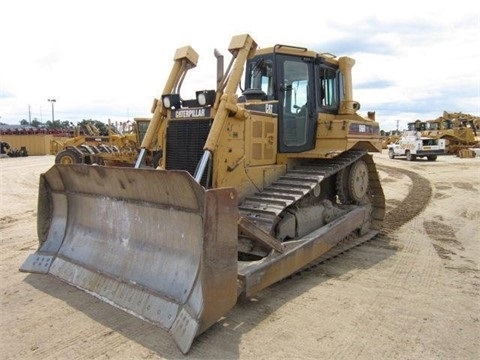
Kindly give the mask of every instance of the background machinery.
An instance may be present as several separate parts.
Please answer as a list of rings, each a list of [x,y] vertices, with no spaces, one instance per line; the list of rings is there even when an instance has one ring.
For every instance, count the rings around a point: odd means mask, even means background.
[[[12,148],[9,143],[8,143],[4,141],[0,141],[0,158],[13,157],[24,157],[28,156],[28,151],[26,147],[22,146],[20,149]]]
[[[100,134],[99,130],[92,124],[85,124],[81,134],[77,131],[74,137],[64,140],[53,139],[51,142],[51,152],[56,155],[55,159],[55,163],[60,164],[77,164],[117,166],[122,166],[133,167],[138,156],[138,150],[150,122],[149,118],[135,118],[131,130],[128,132],[123,133],[117,130],[109,124],[108,129],[108,134]],[[154,167],[154,161],[158,166],[158,159],[155,160],[156,152],[152,151],[148,153],[146,164]]]
[[[160,98],[154,101],[153,116],[146,133],[134,168],[56,164],[40,177],[37,226],[40,246],[21,266],[20,271],[51,274],[145,320],[157,324],[171,334],[182,352],[188,352],[195,337],[213,325],[235,305],[239,297],[248,297],[302,269],[370,239],[380,231],[385,213],[385,200],[371,152],[381,152],[379,126],[371,112],[367,119],[357,114],[360,104],[353,100],[351,70],[355,60],[293,46],[281,45],[260,49],[248,34],[233,36],[229,48],[232,58],[224,73],[222,56],[216,50],[218,74],[216,90],[199,90],[194,99],[184,99],[179,93],[186,73],[197,65],[198,55],[190,46],[179,48],[175,53],[173,66]],[[160,149],[162,155],[157,169],[143,167],[153,147]],[[240,96],[236,92],[246,71]]]
[[[401,138],[402,132],[397,130],[393,130],[395,131],[385,132],[384,131],[382,137],[381,135],[382,143],[382,149],[387,149],[389,144],[395,143],[395,142]],[[381,133],[382,135],[382,130]]]
[[[418,120],[412,125],[416,127],[417,131],[421,131],[422,136],[446,140],[446,145],[447,153],[458,155],[459,151],[475,147],[479,147],[480,134],[478,132],[480,131],[479,124],[480,118],[469,114],[465,114],[457,112],[451,113],[444,111],[443,115],[433,120],[429,120],[422,122]]]

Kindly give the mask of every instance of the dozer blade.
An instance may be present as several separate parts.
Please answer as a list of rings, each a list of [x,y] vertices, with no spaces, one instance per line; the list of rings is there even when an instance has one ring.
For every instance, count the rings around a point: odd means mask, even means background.
[[[183,353],[188,352],[194,338],[213,324],[234,306],[237,300],[237,228],[238,212],[236,191],[230,188],[205,190],[187,172],[61,164],[54,166],[40,177],[37,224],[40,246],[37,252],[29,256],[19,271],[51,274],[87,292],[136,316],[153,323],[169,331]]]

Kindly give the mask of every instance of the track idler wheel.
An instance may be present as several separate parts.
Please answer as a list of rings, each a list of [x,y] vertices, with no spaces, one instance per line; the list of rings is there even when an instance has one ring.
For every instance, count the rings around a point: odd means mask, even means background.
[[[369,185],[368,165],[363,160],[359,160],[350,166],[340,171],[337,175],[336,185],[337,189],[337,194],[341,203],[344,204],[358,204],[362,202],[367,194]]]

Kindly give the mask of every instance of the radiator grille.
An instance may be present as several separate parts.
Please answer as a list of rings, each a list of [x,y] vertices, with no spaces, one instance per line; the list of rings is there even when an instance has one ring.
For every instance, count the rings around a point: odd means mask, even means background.
[[[186,170],[194,177],[196,168],[204,152],[203,148],[209,133],[213,119],[195,119],[193,120],[170,120],[167,131],[166,162],[166,168],[169,170]],[[210,187],[211,180],[207,182],[207,176],[210,172],[210,163],[201,179],[201,184],[206,187]]]

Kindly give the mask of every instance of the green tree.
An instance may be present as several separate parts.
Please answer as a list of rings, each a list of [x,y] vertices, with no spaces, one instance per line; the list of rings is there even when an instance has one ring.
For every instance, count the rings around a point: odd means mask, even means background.
[[[32,120],[30,125],[34,126],[32,127],[37,127],[37,128],[43,124],[36,118],[35,118]]]
[[[71,127],[70,122],[67,120],[63,121],[62,121],[60,125],[61,128],[63,129],[67,129]]]
[[[50,129],[57,129],[61,128],[61,121],[59,120],[55,120],[53,121],[47,121],[46,123],[46,127]]]

